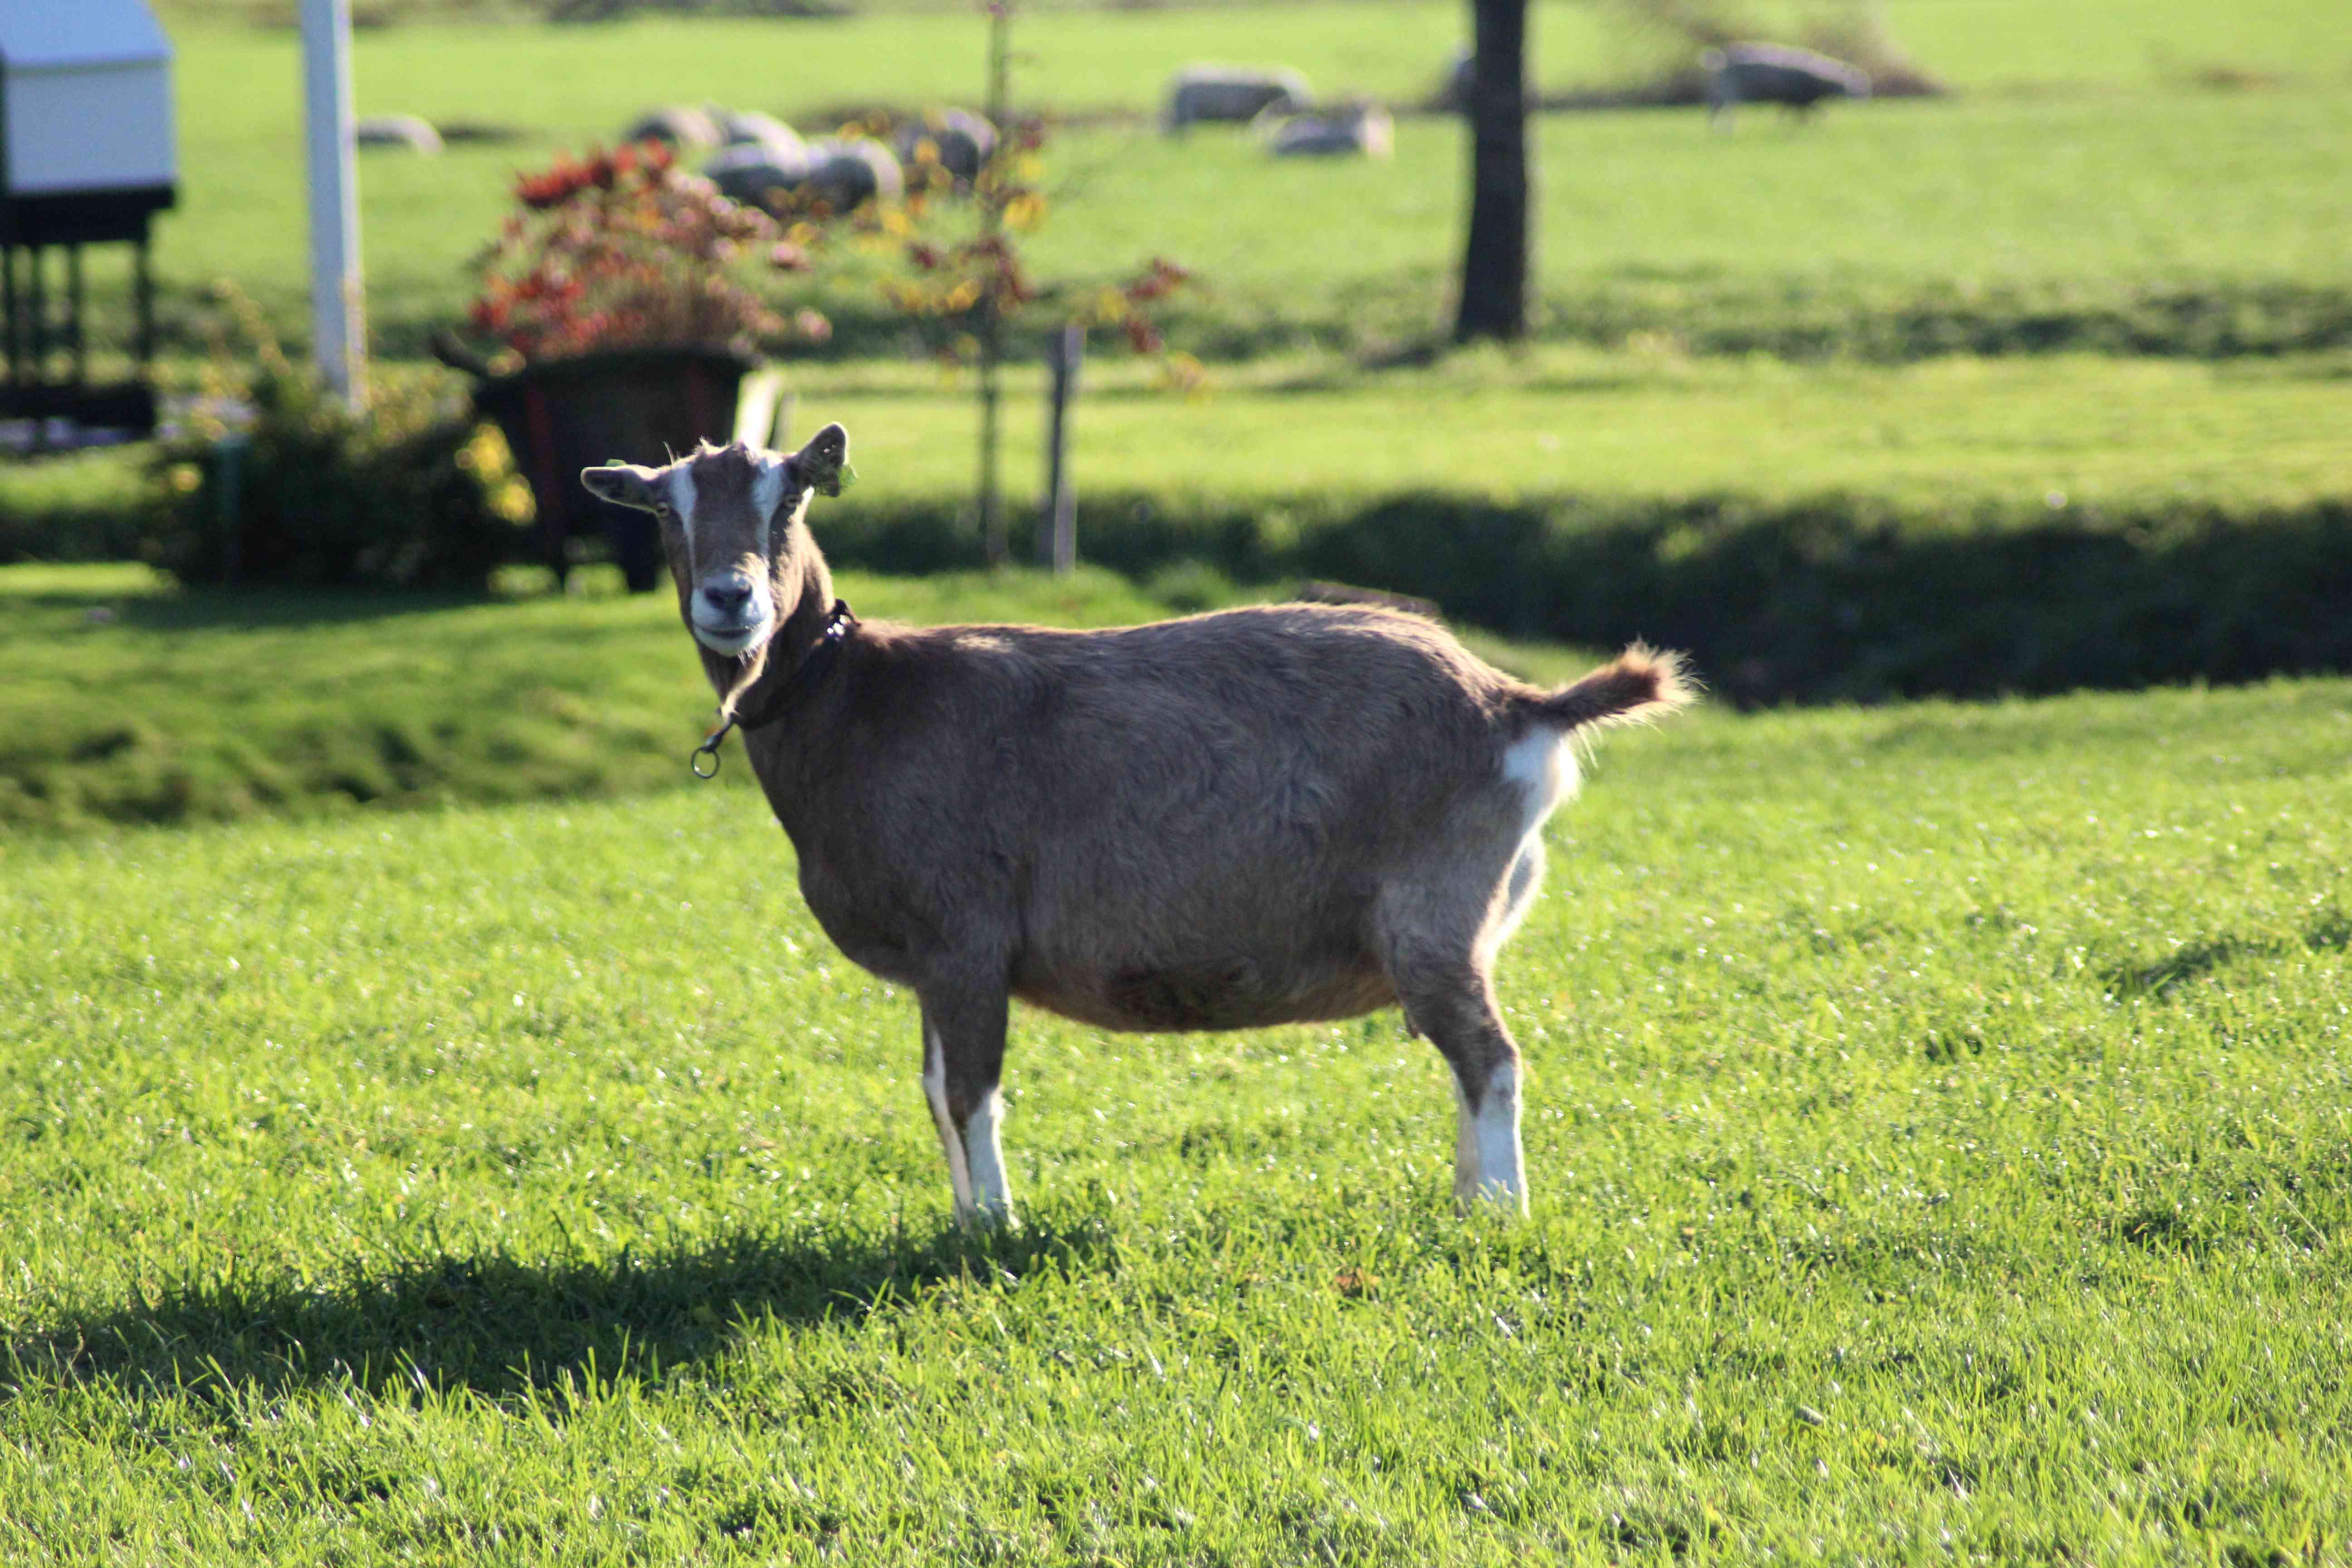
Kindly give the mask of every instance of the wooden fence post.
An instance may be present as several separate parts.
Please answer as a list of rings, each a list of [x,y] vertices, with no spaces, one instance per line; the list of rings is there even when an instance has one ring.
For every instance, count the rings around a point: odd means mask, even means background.
[[[1048,345],[1048,359],[1051,371],[1046,485],[1038,527],[1038,561],[1059,575],[1073,571],[1076,562],[1076,497],[1066,458],[1069,403],[1075,395],[1085,347],[1084,327],[1071,322]]]

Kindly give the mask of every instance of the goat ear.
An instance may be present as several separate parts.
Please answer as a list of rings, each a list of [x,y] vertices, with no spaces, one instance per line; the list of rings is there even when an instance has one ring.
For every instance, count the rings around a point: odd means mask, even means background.
[[[580,477],[587,490],[605,500],[638,510],[655,511],[659,504],[656,486],[656,471],[641,466],[618,463],[584,468]]]
[[[839,423],[832,423],[820,429],[802,449],[788,460],[794,478],[803,486],[828,496],[839,496],[847,468],[847,433]]]

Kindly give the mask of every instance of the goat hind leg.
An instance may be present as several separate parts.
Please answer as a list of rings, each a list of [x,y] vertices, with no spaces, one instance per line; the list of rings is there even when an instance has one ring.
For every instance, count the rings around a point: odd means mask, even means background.
[[[921,999],[926,1056],[922,1081],[947,1160],[959,1222],[991,1226],[1011,1225],[1013,1215],[1001,1145],[1003,1111],[1000,1083],[1009,1004],[1003,993],[925,991]]]
[[[1488,979],[1476,966],[1463,963],[1414,979],[1405,1001],[1411,1016],[1427,1034],[1452,1068],[1458,1103],[1454,1194],[1457,1206],[1466,1213],[1484,1203],[1508,1213],[1525,1214],[1527,1195],[1520,1133],[1520,1058],[1514,1042],[1502,1024]]]

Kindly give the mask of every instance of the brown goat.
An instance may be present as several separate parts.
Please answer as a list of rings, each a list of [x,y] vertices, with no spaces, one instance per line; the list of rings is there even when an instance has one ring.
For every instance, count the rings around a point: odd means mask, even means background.
[[[917,628],[835,618],[830,571],[803,520],[812,492],[838,493],[848,438],[835,424],[794,455],[709,446],[661,469],[616,466],[583,472],[592,492],[658,516],[684,617],[776,816],[795,847],[807,905],[850,960],[919,996],[924,1030],[923,1081],[950,1167],[959,1217],[1002,1224],[1012,1216],[1000,1140],[1000,1079],[1011,997],[1108,1029],[1221,1029],[1347,1017],[1392,1005],[1445,1056],[1458,1089],[1455,1196],[1524,1211],[1518,1053],[1499,1016],[1490,978],[1496,952],[1536,893],[1544,820],[1578,779],[1570,735],[1689,701],[1677,658],[1639,648],[1558,692],[1533,688],[1486,667],[1429,620],[1381,608],[1291,604],[1088,633],[1002,626]]]

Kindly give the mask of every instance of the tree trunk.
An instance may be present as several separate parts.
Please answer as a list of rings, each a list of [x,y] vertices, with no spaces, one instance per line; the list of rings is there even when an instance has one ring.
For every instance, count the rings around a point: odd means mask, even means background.
[[[1454,335],[1457,342],[1486,337],[1515,341],[1526,335],[1531,231],[1526,89],[1527,0],[1472,0],[1475,58],[1468,102],[1472,152],[1472,201]]]

